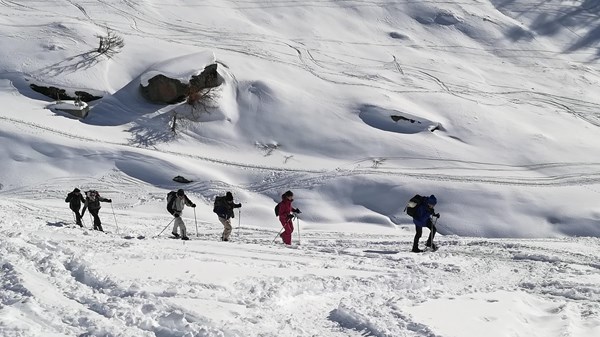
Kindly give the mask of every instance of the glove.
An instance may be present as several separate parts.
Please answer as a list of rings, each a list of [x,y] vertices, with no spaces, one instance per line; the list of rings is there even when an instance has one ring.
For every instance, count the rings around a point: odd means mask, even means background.
[[[297,208],[295,209],[293,209],[294,214],[295,213],[299,213],[297,214],[302,213],[298,208]]]
[[[437,214],[433,214],[433,216],[439,219],[440,215],[439,213],[435,213]]]
[[[237,203],[237,208],[241,208],[242,206],[242,205],[240,202],[238,205]]]
[[[107,201],[108,203],[112,203],[112,199],[108,199]]]
[[[288,214],[287,217],[287,219],[293,219],[294,217],[294,215],[290,214]]]
[[[197,207],[196,206],[196,204],[192,203],[191,206],[193,208]]]
[[[178,212],[176,212],[173,214],[175,218],[176,218],[180,217],[180,213]]]

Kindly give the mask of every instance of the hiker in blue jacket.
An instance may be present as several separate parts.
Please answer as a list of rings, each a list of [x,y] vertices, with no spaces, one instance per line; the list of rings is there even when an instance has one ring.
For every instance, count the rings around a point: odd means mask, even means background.
[[[413,222],[415,225],[416,233],[414,239],[413,245],[412,252],[422,252],[422,250],[418,248],[419,240],[422,235],[422,228],[427,227],[430,231],[430,233],[426,245],[436,251],[437,247],[433,242],[434,237],[436,233],[436,228],[431,219],[432,216],[439,218],[439,213],[435,213],[434,207],[437,203],[437,198],[433,195],[426,198],[425,202],[420,203],[417,207],[415,216],[413,218]]]

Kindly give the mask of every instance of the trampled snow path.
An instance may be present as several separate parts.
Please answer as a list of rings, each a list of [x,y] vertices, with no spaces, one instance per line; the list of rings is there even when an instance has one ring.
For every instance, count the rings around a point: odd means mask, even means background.
[[[440,251],[417,254],[408,252],[413,228],[402,226],[382,234],[368,234],[321,231],[313,227],[301,231],[302,243],[291,248],[271,243],[278,229],[274,223],[273,230],[243,226],[235,231],[232,243],[217,242],[221,227],[201,220],[196,238],[193,218],[185,218],[193,240],[186,242],[153,236],[160,232],[168,219],[165,215],[117,211],[120,229],[118,235],[108,206],[101,211],[108,234],[74,227],[67,211],[46,201],[34,201],[23,205],[20,200],[2,199],[0,205],[1,304],[0,319],[2,336],[376,336],[462,336],[457,326],[473,333],[485,331],[489,336],[594,336],[600,332],[600,264],[599,239],[591,238],[522,240],[439,237]],[[454,310],[461,303],[462,313]]]

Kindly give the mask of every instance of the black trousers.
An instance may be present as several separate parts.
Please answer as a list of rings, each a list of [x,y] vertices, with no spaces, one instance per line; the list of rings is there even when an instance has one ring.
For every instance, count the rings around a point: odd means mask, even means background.
[[[98,214],[99,213],[99,209],[89,209],[89,213],[93,216],[93,229],[96,230],[103,231],[103,229],[101,225],[101,221]]]
[[[429,218],[425,227],[429,229],[430,233],[427,241],[426,246],[430,246],[433,241],[434,237],[436,233],[436,228],[433,224],[431,220]],[[418,242],[422,235],[422,227],[418,226],[415,225],[416,231],[415,238],[414,236],[413,249],[418,247]]]
[[[80,226],[82,226],[82,216],[79,211],[79,209],[75,209],[71,208],[71,209],[75,214],[76,220],[76,224]]]

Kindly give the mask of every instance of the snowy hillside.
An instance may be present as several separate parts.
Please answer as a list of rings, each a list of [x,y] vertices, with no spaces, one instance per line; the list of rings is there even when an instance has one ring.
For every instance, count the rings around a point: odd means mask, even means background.
[[[600,194],[600,132],[599,1],[550,1],[534,4],[527,1],[331,1],[191,1],[46,0],[42,1],[0,1],[0,283],[0,336],[482,336],[600,336],[599,280]],[[193,110],[185,103],[158,105],[145,100],[139,89],[158,73],[181,79],[193,77],[215,62],[220,82],[205,110]],[[409,253],[415,226],[403,211],[408,199],[416,193],[438,196],[438,252]],[[107,233],[92,231],[87,213],[81,230],[63,199],[75,188],[96,190],[114,202],[102,204],[100,215]],[[287,189],[295,192],[294,206],[303,209],[291,249],[273,241],[281,227],[272,209]],[[182,211],[192,241],[167,240],[172,218],[166,210],[166,193],[181,187],[198,207]],[[80,90],[102,98],[89,102],[89,115],[82,120],[54,108],[69,106],[69,100],[59,103],[31,89],[31,85],[64,88],[69,95]],[[214,198],[230,190],[243,207],[235,213],[233,242],[218,242],[223,228],[212,211]],[[109,32],[123,38],[124,46],[111,58],[97,53],[100,38]],[[178,174],[193,181],[187,185],[172,181]],[[179,116],[175,133],[171,129],[174,115]]]

